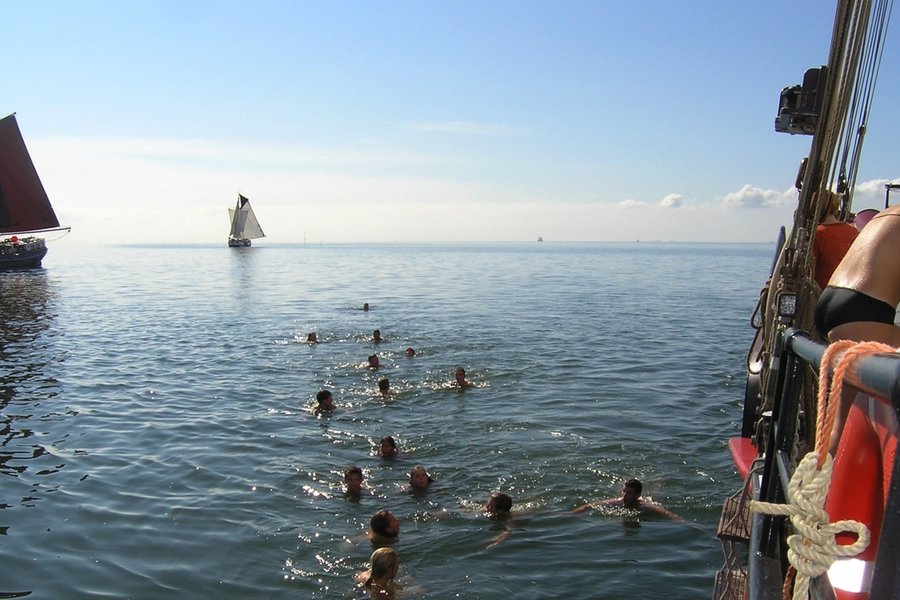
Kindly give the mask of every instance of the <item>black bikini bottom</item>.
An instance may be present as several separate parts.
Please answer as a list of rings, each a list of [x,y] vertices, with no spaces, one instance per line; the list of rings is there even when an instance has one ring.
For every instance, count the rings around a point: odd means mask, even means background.
[[[832,286],[827,286],[820,296],[815,311],[815,323],[820,333],[824,336],[832,329],[842,324],[854,322],[876,322],[888,324],[894,324],[895,314],[895,308],[884,302],[856,290]]]

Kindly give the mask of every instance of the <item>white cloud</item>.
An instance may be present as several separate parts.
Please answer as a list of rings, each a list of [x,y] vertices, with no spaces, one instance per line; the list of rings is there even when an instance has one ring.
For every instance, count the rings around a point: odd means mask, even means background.
[[[854,194],[853,201],[853,210],[858,211],[867,208],[875,208],[880,209],[884,208],[885,194],[885,185],[889,183],[898,183],[897,179],[892,180],[888,179],[876,179],[857,184]],[[892,204],[898,203],[898,192],[892,192]]]
[[[682,206],[684,201],[684,197],[682,195],[673,193],[668,195],[661,200],[660,206],[664,208],[678,208]]]
[[[791,188],[785,191],[779,191],[768,189],[764,189],[745,184],[740,190],[725,195],[722,201],[723,205],[727,207],[740,208],[756,208],[777,207],[790,202],[795,202],[797,197],[797,193],[795,189]]]
[[[633,199],[627,199],[618,203],[618,206],[625,208],[636,208],[645,207],[648,205],[645,202]]]

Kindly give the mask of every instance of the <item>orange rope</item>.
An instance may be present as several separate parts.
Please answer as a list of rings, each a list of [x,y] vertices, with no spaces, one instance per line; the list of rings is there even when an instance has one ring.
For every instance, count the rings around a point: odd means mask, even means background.
[[[878,353],[889,353],[896,352],[895,348],[883,343],[871,341],[867,342],[858,342],[851,340],[840,340],[829,345],[822,357],[820,365],[817,415],[816,446],[819,469],[823,467],[828,450],[831,434],[843,389],[843,382],[848,372],[853,373],[854,365],[858,358]],[[843,352],[832,372],[831,365],[835,356]]]

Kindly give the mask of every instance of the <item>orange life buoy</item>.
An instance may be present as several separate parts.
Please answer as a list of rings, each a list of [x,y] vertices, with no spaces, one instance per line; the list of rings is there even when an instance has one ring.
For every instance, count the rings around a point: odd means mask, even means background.
[[[838,600],[866,600],[871,582],[897,441],[897,419],[885,404],[859,393],[849,411],[835,457],[830,490],[824,507],[831,521],[850,519],[865,523],[871,534],[871,542],[866,550],[853,558],[839,558],[827,572]],[[847,545],[855,541],[855,533],[837,534],[836,541],[842,545]]]

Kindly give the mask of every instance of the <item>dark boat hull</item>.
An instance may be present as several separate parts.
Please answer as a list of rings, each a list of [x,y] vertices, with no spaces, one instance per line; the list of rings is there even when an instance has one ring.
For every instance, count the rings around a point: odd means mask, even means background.
[[[41,266],[42,260],[47,253],[47,248],[43,239],[39,238],[31,238],[31,239],[14,242],[8,241],[0,242],[0,270],[8,270],[34,268]]]

